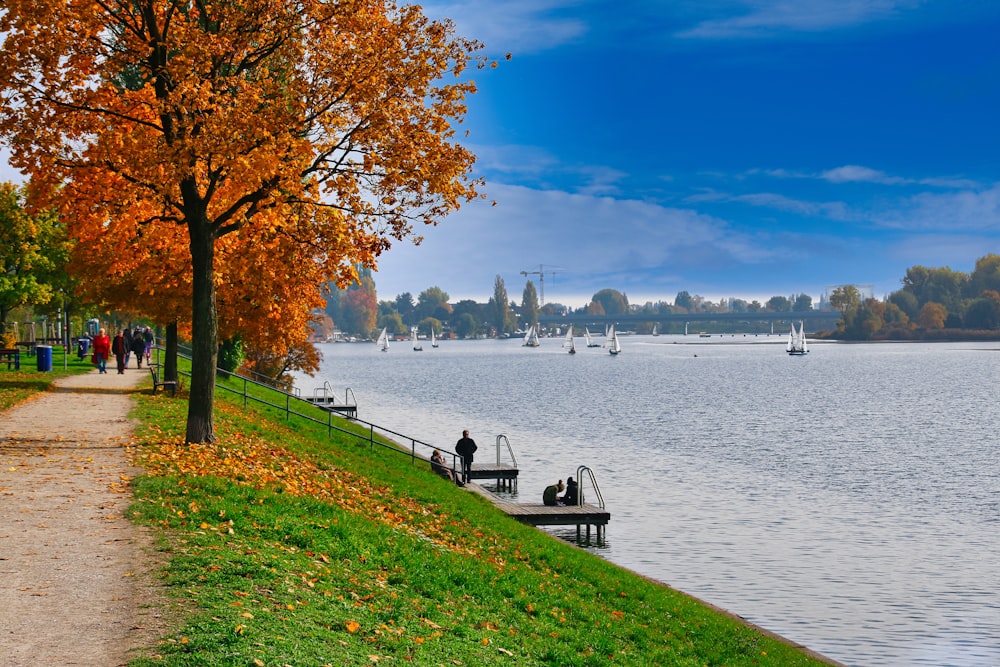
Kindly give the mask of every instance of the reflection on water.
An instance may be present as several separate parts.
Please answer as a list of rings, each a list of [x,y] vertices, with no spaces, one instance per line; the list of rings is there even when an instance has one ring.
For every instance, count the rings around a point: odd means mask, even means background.
[[[322,377],[298,381],[304,395],[327,379],[336,387],[351,387],[358,399],[360,417],[451,450],[465,427],[479,443],[478,460],[495,458],[495,436],[508,435],[520,466],[519,499],[535,501],[546,486],[586,465],[594,470],[612,516],[603,547],[589,547],[603,557],[726,608],[761,625],[850,665],[1000,665],[1000,486],[996,472],[996,434],[1000,429],[995,378],[1000,356],[990,344],[816,344],[807,357],[787,357],[780,336],[737,339],[631,336],[623,340],[624,353],[615,357],[593,347],[568,356],[556,340],[543,340],[541,348],[522,348],[519,341],[444,341],[440,348],[416,354],[405,348],[380,355],[372,345],[325,345]],[[549,531],[575,541],[576,529]]]

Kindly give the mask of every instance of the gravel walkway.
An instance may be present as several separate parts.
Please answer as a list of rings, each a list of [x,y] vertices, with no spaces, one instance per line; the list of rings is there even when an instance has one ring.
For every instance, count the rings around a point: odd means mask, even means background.
[[[127,482],[136,472],[129,467],[124,449],[133,427],[126,417],[132,405],[131,394],[149,371],[132,367],[119,376],[112,367],[108,374],[91,373],[58,380],[55,388],[0,414],[0,662],[6,667],[49,665],[81,665],[105,667],[124,664],[136,648],[154,646],[161,629],[156,592],[151,583],[155,561],[148,534],[122,517],[132,498]]]

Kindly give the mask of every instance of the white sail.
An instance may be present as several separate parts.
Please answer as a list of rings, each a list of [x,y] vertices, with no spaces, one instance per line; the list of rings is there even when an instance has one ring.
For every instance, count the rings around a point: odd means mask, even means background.
[[[786,350],[789,355],[803,355],[808,353],[808,349],[804,329],[804,323],[802,321],[797,331],[793,322],[791,325],[788,340],[786,344]]]
[[[652,336],[659,336],[657,324],[654,324],[653,327],[652,332]]]
[[[389,349],[389,341],[386,328],[383,328],[377,340],[377,344],[379,348],[382,352],[387,352]]]
[[[414,351],[422,351],[422,345],[418,341],[417,335],[418,333],[417,327],[411,327],[411,336],[412,346]]]
[[[607,335],[606,346],[608,347],[610,355],[617,355],[622,351],[614,324],[611,324],[607,331]]]
[[[523,346],[533,347],[537,347],[540,345],[537,331],[534,326],[530,326],[526,332],[523,344]]]
[[[585,331],[586,347],[600,347],[600,344],[595,342],[589,332],[588,328],[585,327]]]
[[[575,344],[573,336],[573,329],[572,325],[568,325],[567,331],[563,346],[569,348],[569,354],[576,354]]]
[[[432,349],[433,348],[437,348],[438,346],[437,340],[436,340],[433,325],[431,328],[431,339],[430,337]]]

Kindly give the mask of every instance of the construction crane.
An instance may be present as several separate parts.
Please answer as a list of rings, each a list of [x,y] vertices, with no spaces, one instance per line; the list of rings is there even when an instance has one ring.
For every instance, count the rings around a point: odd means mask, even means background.
[[[539,289],[540,305],[544,306],[545,302],[544,297],[544,277],[546,274],[551,275],[555,275],[559,271],[552,270],[546,271],[540,263],[538,271],[521,271],[520,274],[524,276],[533,275],[539,275]]]

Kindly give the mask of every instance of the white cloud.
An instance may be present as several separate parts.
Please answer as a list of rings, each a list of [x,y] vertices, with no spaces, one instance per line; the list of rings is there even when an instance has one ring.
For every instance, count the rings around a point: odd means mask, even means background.
[[[890,176],[880,171],[866,167],[854,165],[847,165],[822,172],[819,177],[832,183],[865,182],[892,185],[912,183],[913,181],[899,177]]]
[[[1000,233],[1000,184],[994,184],[987,190],[968,190],[950,193],[921,193],[894,204],[890,210],[875,216],[876,222],[887,227],[912,230],[935,230],[948,231],[971,230],[988,231],[995,234]]]
[[[816,173],[779,168],[775,169],[751,169],[739,175],[739,179],[760,175],[764,175],[780,179],[810,179],[823,180],[833,184],[866,183],[881,185],[902,186],[918,185],[946,189],[976,189],[982,186],[975,180],[957,177],[943,177],[937,176],[918,178],[911,178],[892,175],[883,171],[859,165],[845,165]]]
[[[739,4],[745,9],[740,15],[702,21],[690,29],[678,33],[679,37],[708,39],[753,38],[765,37],[780,33],[793,32],[823,32],[882,20],[923,4],[921,0],[742,0]]]
[[[769,208],[785,212],[812,217],[822,217],[842,221],[853,220],[857,218],[846,203],[837,201],[827,202],[817,202],[793,198],[782,194],[766,192],[743,194],[733,194],[714,191],[708,191],[685,199],[685,203],[694,204],[705,202],[716,203],[734,202],[756,207]]]
[[[491,2],[458,2],[427,2],[422,4],[425,15],[434,18],[450,18],[455,24],[459,35],[484,42],[489,53],[496,54],[506,52],[521,54],[547,50],[575,40],[587,32],[586,23],[581,19],[557,16],[559,11],[579,4],[571,0],[495,0]]]
[[[689,209],[669,208],[646,202],[497,184],[492,184],[488,195],[500,203],[496,206],[471,205],[434,229],[424,230],[425,242],[418,248],[406,243],[395,246],[383,257],[375,280],[382,300],[406,291],[416,294],[430,286],[439,286],[455,300],[465,298],[484,300],[491,296],[495,275],[503,276],[510,294],[518,294],[525,281],[519,271],[536,269],[540,265],[559,267],[560,273],[552,280],[546,277],[546,299],[564,302],[609,287],[627,291],[629,276],[662,283],[673,281],[687,273],[774,261],[790,252],[770,240],[766,243],[731,229],[725,221]],[[608,280],[620,280],[623,284],[609,284]]]

